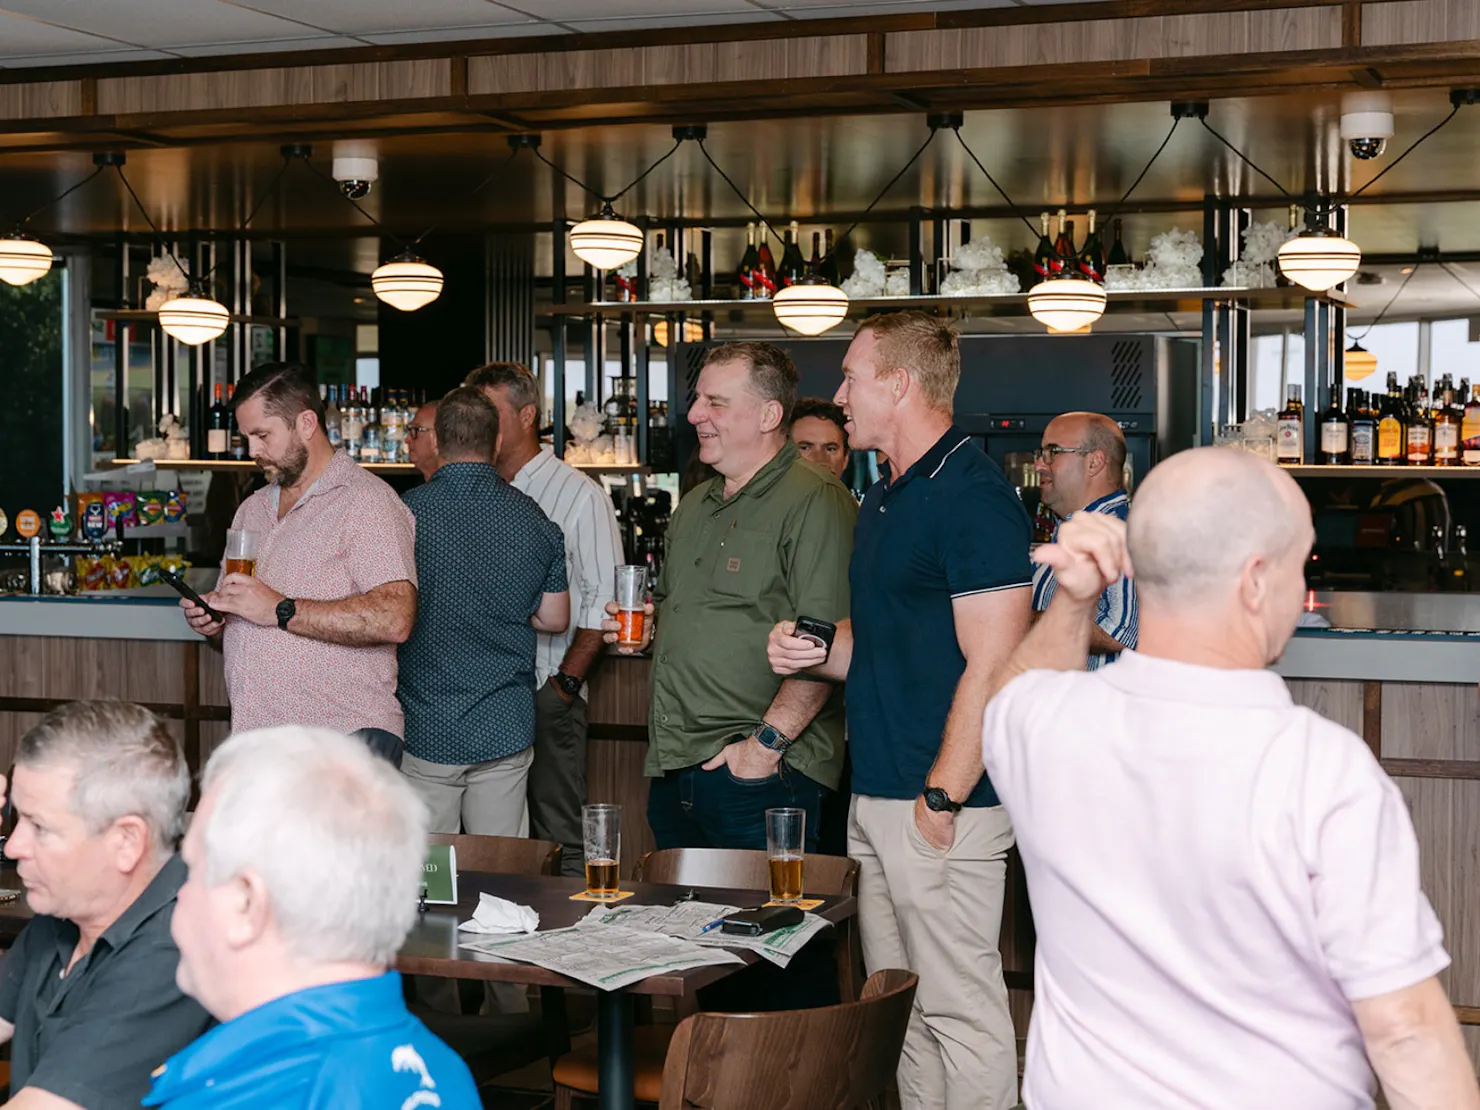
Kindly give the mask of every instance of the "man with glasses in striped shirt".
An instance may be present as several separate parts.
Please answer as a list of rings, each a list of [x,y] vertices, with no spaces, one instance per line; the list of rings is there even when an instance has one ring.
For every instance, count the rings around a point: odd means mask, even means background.
[[[1041,445],[1034,453],[1042,501],[1061,521],[1079,511],[1109,514],[1124,521],[1129,513],[1129,498],[1123,484],[1126,450],[1123,432],[1111,418],[1092,412],[1070,412],[1054,418],[1045,429]],[[1135,584],[1123,575],[1118,582],[1106,588],[1100,597],[1090,643],[1087,669],[1093,671],[1110,662],[1123,650],[1137,646],[1138,610]],[[1032,603],[1035,616],[1046,611],[1058,586],[1051,567],[1041,563],[1035,566]]]
[[[573,875],[583,872],[581,809],[587,797],[587,708],[584,696],[587,675],[604,649],[602,627],[606,603],[614,597],[614,567],[625,562],[613,505],[603,487],[540,446],[539,432],[541,391],[535,377],[520,363],[494,362],[472,371],[463,384],[480,389],[498,410],[501,438],[495,465],[503,479],[534,500],[564,534],[571,616],[566,632],[538,634],[536,652],[536,735],[527,791],[531,836],[563,844],[563,873]]]

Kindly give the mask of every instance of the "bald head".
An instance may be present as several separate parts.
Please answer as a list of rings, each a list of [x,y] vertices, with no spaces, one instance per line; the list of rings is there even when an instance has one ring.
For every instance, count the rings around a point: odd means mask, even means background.
[[[1141,597],[1149,603],[1194,608],[1224,598],[1234,589],[1252,560],[1258,559],[1267,565],[1292,563],[1297,573],[1302,571],[1313,537],[1309,505],[1297,484],[1279,468],[1249,453],[1211,446],[1177,453],[1155,467],[1141,484],[1130,513],[1127,542]],[[1298,615],[1299,593],[1291,621]]]
[[[1094,412],[1070,412],[1058,416],[1048,424],[1042,438],[1043,448],[1057,447],[1059,451],[1040,458],[1036,464],[1043,502],[1057,515],[1065,517],[1122,488],[1127,445],[1120,427],[1109,417]]]

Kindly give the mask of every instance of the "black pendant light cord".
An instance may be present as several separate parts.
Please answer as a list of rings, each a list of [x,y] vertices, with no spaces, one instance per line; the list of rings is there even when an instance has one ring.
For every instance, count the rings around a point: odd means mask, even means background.
[[[784,247],[784,238],[776,232],[769,222],[751,202],[745,194],[717,163],[708,151],[703,139],[696,139],[697,144],[707,162],[756,218],[765,232],[769,232],[779,245]]]
[[[972,161],[1002,197],[1005,203],[1021,221],[1031,234],[1037,237],[1042,237],[1041,229],[1034,228],[1030,221],[1023,215],[1018,206],[1005,191],[964,139],[957,128],[953,128],[957,141]]]
[[[1478,292],[1452,268],[1452,264],[1441,260],[1438,265],[1443,270],[1469,293],[1480,301],[1480,292]]]
[[[1438,131],[1451,122],[1462,106],[1462,102],[1455,102],[1452,107],[1450,114],[1422,135],[1371,179],[1350,195],[1349,199],[1359,196],[1404,160],[1420,145]]]
[[[614,194],[604,194],[578,179],[545,156],[536,145],[529,147],[537,159],[585,192],[599,201],[605,206],[612,205],[642,181],[677,152],[684,140],[676,139],[672,147],[624,188]]]
[[[1102,227],[1108,226],[1111,219],[1120,214],[1131,195],[1139,185],[1167,147],[1184,117],[1175,114],[1172,124],[1161,143],[1145,164],[1140,172],[1113,207],[1105,211],[1101,223]]]
[[[471,200],[481,193],[483,189],[502,173],[507,167],[518,155],[520,148],[516,147],[472,190],[466,199]],[[435,222],[410,242],[412,247],[419,245],[422,241],[441,225]]]
[[[114,165],[114,169],[137,209],[157,239],[164,239],[163,234],[148,213],[120,165]],[[186,279],[189,291],[193,292],[200,288],[200,283],[191,274],[189,270],[175,252],[172,246],[166,241],[165,250]]]
[[[1204,129],[1215,138],[1241,161],[1275,187],[1282,196],[1289,197],[1293,194],[1254,162],[1207,122],[1205,118],[1200,118],[1200,122]]]
[[[908,160],[867,206],[862,213],[836,240],[832,248],[822,261],[832,258],[841,245],[868,216],[892,188],[917,161],[935,139],[940,128],[932,125],[929,135]]]
[[[14,225],[17,232],[21,231],[38,215],[57,204],[71,194],[89,183],[102,173],[106,166],[100,165],[95,168],[93,172],[77,182],[56,197],[48,201],[18,221]]]
[[[1401,295],[1409,281],[1422,263],[1416,263],[1408,272],[1393,295],[1374,319],[1360,335],[1351,337],[1354,343],[1358,343],[1368,335],[1382,320],[1392,306]]]
[[[265,204],[275,193],[280,183],[290,167],[296,155],[292,154],[284,154],[281,166],[241,224],[239,230],[244,234],[249,228],[251,223]],[[219,266],[219,260],[201,277],[202,284],[208,282]]]

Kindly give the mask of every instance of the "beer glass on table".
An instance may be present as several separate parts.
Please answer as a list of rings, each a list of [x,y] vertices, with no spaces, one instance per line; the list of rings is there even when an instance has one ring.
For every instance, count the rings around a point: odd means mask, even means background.
[[[647,567],[640,565],[620,565],[615,568],[615,600],[619,625],[617,645],[629,647],[641,647],[644,641]]]
[[[228,531],[225,551],[224,568],[226,574],[237,573],[247,575],[255,575],[258,544],[257,534],[250,531],[233,529]]]
[[[769,808],[765,813],[771,902],[787,904],[801,901],[803,896],[803,853],[805,822],[805,811],[800,808]]]
[[[590,804],[582,807],[583,837],[587,894],[597,898],[618,894],[618,862],[620,857],[621,807],[613,804]]]

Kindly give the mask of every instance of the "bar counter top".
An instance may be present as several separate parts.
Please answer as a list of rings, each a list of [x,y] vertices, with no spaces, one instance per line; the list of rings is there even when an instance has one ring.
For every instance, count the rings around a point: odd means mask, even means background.
[[[164,595],[118,596],[103,592],[70,596],[0,596],[0,636],[84,638],[88,639],[199,642],[200,638],[186,623],[176,595],[166,587]]]

